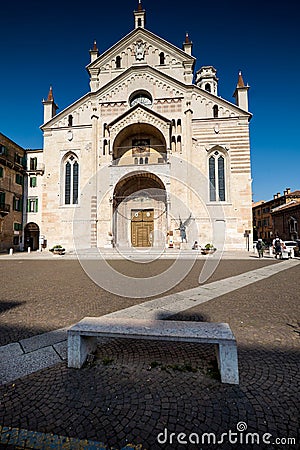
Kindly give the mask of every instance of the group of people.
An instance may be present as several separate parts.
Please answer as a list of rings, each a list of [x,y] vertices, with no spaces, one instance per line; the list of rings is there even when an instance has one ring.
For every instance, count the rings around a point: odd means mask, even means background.
[[[283,241],[277,236],[273,239],[272,246],[274,250],[276,260],[278,258],[280,259],[282,256]],[[258,252],[258,257],[261,258],[265,255],[264,254],[265,245],[261,238],[259,238],[257,244],[256,243],[256,248]]]

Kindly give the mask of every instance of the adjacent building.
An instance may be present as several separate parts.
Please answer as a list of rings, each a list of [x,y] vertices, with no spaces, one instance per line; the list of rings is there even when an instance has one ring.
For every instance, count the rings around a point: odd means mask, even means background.
[[[26,154],[24,149],[0,132],[0,252],[5,252],[10,249],[19,250],[23,247],[23,209],[24,183],[26,176]]]
[[[293,240],[298,238],[297,224],[298,222],[298,214],[297,212],[300,205],[300,191],[296,190],[292,192],[290,188],[286,188],[282,194],[279,192],[274,195],[272,200],[266,201],[261,201],[254,203],[252,208],[253,212],[253,236],[254,240],[261,238],[266,242],[271,242],[276,235],[280,236],[283,240]]]
[[[24,250],[28,250],[29,247],[32,250],[40,249],[43,244],[44,246],[44,238],[40,232],[40,228],[42,223],[42,207],[41,203],[42,199],[42,190],[43,176],[45,171],[45,167],[43,161],[43,149],[36,149],[34,150],[26,150],[27,159],[25,187],[24,192]]]
[[[298,196],[297,200],[295,198],[288,203],[277,207],[273,209],[271,214],[273,223],[274,234],[279,236],[283,240],[290,240],[295,241],[299,239],[298,226],[300,223],[300,191],[296,191]]]
[[[38,237],[47,240],[49,247],[59,243],[67,249],[101,247],[113,244],[118,247],[160,247],[171,246],[180,242],[180,225],[184,226],[189,247],[194,239],[204,245],[210,242],[219,247],[236,250],[245,249],[245,233],[252,229],[252,211],[249,131],[248,90],[240,72],[234,93],[235,104],[219,97],[216,70],[213,66],[203,66],[195,73],[196,60],[192,53],[193,45],[187,33],[181,49],[145,28],[146,13],[140,1],[134,15],[134,29],[101,55],[95,42],[90,52],[90,62],[87,67],[90,78],[90,91],[58,114],[51,87],[44,102],[44,123],[41,127],[44,138],[43,152],[28,155],[30,160],[36,157],[36,165],[43,164],[42,170],[30,169],[27,203],[26,228],[31,244],[35,248]]]

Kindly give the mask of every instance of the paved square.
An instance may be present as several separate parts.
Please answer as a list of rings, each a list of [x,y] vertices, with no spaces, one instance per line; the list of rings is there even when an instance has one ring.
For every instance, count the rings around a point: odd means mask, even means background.
[[[237,339],[239,358],[240,386],[220,384],[215,368],[216,364],[213,347],[193,344],[112,340],[99,342],[96,361],[82,370],[68,369],[64,360],[53,366],[0,386],[0,425],[13,428],[57,435],[76,439],[102,442],[108,447],[123,448],[127,443],[140,444],[143,449],[154,449],[263,448],[296,448],[299,443],[299,388],[299,296],[298,291],[299,265],[250,258],[246,260],[223,260],[207,284],[251,271],[261,268],[287,264],[285,270],[222,295],[178,313],[167,319],[228,322]],[[76,261],[2,261],[1,265],[4,282],[1,292],[1,345],[8,345],[41,333],[70,325],[85,316],[97,316],[109,313],[150,300],[121,298],[103,291],[89,280]],[[188,277],[169,294],[196,287],[202,261],[197,261]],[[221,440],[221,435],[230,431],[237,434],[238,439],[246,438],[247,432],[259,434],[252,439],[260,439],[260,444],[230,444],[228,434],[216,445],[212,439]],[[161,261],[156,264],[142,265],[151,275],[169,262]],[[114,261],[120,269],[134,272],[138,265]],[[270,445],[262,442],[263,437],[270,441]],[[294,438],[296,443],[288,442],[288,438]],[[282,439],[282,446],[275,439]]]

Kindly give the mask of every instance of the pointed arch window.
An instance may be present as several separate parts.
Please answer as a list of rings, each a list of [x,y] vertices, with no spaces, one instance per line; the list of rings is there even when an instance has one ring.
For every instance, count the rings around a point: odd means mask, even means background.
[[[211,92],[211,85],[208,83],[205,84],[205,89],[207,92]]]
[[[165,55],[162,51],[159,55],[160,63],[160,65],[164,65],[165,63]]]
[[[225,160],[224,156],[217,151],[216,150],[209,158],[209,201],[226,201],[226,193],[225,170]]]
[[[64,161],[64,203],[67,205],[74,204],[78,204],[79,182],[79,164],[77,158],[74,154],[70,154]]]

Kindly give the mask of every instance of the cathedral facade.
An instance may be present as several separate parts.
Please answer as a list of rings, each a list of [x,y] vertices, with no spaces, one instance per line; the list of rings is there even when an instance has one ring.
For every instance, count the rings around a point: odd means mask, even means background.
[[[42,186],[38,202],[40,209],[37,224],[41,236],[46,239],[49,247],[59,244],[67,249],[117,246],[121,248],[176,247],[183,241],[190,248],[195,239],[202,245],[209,243],[226,250],[245,250],[245,236],[252,227],[251,212],[251,178],[249,132],[248,89],[240,73],[234,94],[235,104],[218,96],[218,80],[214,66],[203,66],[195,73],[195,59],[192,55],[192,42],[187,34],[181,50],[145,28],[145,14],[140,1],[134,15],[134,30],[100,55],[95,42],[90,54],[90,62],[87,67],[90,78],[90,92],[58,114],[51,88],[44,103],[44,123],[41,128],[44,136],[42,160],[45,169],[40,178]],[[26,216],[27,222],[34,223],[35,217]]]

